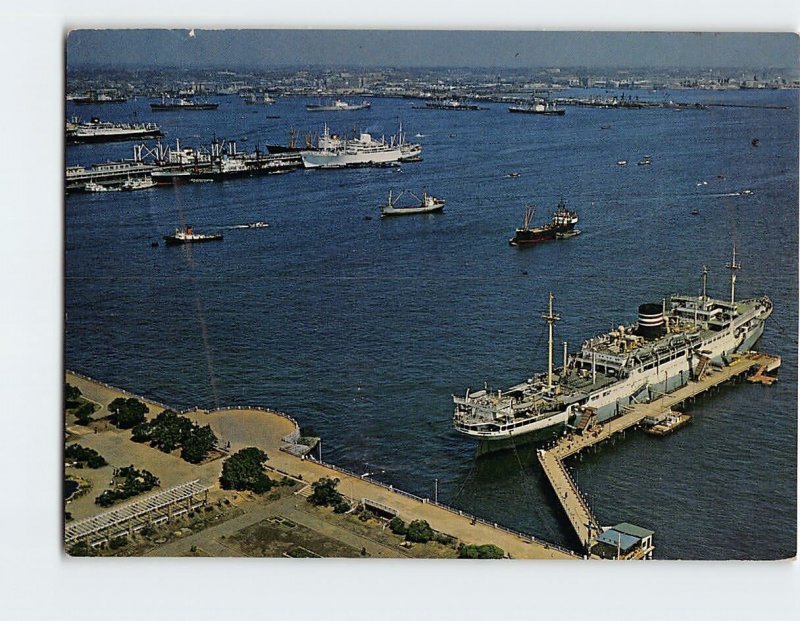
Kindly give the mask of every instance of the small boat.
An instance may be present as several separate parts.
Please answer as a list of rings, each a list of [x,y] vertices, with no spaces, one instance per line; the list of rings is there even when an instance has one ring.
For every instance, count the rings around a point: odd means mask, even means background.
[[[123,184],[121,188],[124,191],[131,191],[151,188],[156,186],[156,184],[152,177],[142,177],[138,178],[128,178]]]
[[[83,186],[84,191],[93,193],[100,192],[119,191],[120,188],[115,186],[115,187],[106,186],[93,181],[89,181]]]
[[[572,229],[572,230],[557,232],[555,234],[556,239],[566,239],[577,236],[577,235],[581,234],[581,231],[577,229]]]
[[[511,172],[507,174],[504,176],[507,178],[516,178],[520,176],[518,172]]]
[[[651,156],[644,156],[644,158],[643,159],[639,161],[637,165],[642,166],[649,165],[652,163],[651,160]]]
[[[623,159],[617,161],[617,165],[622,166],[623,166],[627,165],[628,161]]]
[[[699,210],[695,209],[694,208],[691,212],[691,215],[699,215]]]
[[[445,204],[445,200],[434,197],[424,192],[422,199],[410,192],[408,193],[419,201],[419,205],[397,206],[398,201],[406,192],[401,192],[393,201],[392,192],[390,190],[387,204],[381,207],[381,217],[417,214],[439,212],[443,210]]]
[[[187,225],[185,228],[176,228],[174,235],[162,236],[167,245],[174,245],[201,242],[222,240],[224,236],[220,233],[208,234],[195,233],[192,226]]]
[[[246,228],[265,228],[269,226],[268,222],[263,221],[260,221],[252,223],[246,225]]]

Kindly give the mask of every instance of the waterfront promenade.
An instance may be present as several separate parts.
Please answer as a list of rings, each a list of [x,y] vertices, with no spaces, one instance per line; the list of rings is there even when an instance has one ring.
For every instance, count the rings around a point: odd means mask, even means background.
[[[545,559],[575,559],[579,556],[558,546],[483,521],[472,516],[369,479],[308,458],[304,459],[281,450],[287,444],[283,439],[298,432],[296,421],[280,413],[260,408],[237,408],[214,411],[194,410],[181,413],[202,425],[210,425],[221,445],[231,452],[254,445],[269,455],[268,467],[309,484],[323,477],[334,477],[340,480],[338,489],[344,496],[357,501],[366,499],[391,508],[406,522],[418,519],[425,520],[436,530],[450,535],[467,544],[495,544],[513,558]],[[160,478],[162,488],[193,479],[217,487],[223,459],[219,459],[197,466],[189,464],[178,457],[130,440],[130,431],[119,431],[109,423],[103,431],[84,433],[78,441],[83,445],[95,449],[114,465],[133,463],[149,470]],[[114,398],[135,396],[113,387],[67,372],[66,381],[80,389],[84,396],[105,408]],[[77,520],[101,511],[92,501],[94,492],[72,502],[69,509]],[[136,397],[148,404],[151,417],[167,406],[141,397]],[[107,474],[99,475],[95,490],[101,489]],[[81,475],[98,477],[96,472],[83,469]],[[70,431],[83,431],[79,428],[70,427]],[[105,412],[97,411],[96,418]]]

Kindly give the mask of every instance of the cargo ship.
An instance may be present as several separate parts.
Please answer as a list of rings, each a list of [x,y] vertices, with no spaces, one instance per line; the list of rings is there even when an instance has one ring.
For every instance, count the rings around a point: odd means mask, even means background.
[[[352,103],[338,99],[328,104],[308,104],[306,107],[307,111],[317,112],[324,111],[353,111],[357,110],[368,109],[371,107],[371,103],[367,101],[364,101],[360,103]]]
[[[104,122],[94,116],[88,123],[80,121],[77,117],[73,117],[66,125],[65,139],[67,144],[81,144],[137,140],[149,138],[156,138],[164,136],[160,126],[154,123],[118,123]]]
[[[418,161],[422,148],[418,145],[404,142],[402,131],[399,136],[393,137],[388,141],[374,139],[371,134],[362,132],[356,138],[343,138],[336,134],[331,134],[326,124],[323,130],[323,135],[319,137],[316,147],[300,151],[304,168],[338,168],[368,166],[391,166],[403,161]]]
[[[548,101],[538,101],[531,104],[525,105],[509,106],[508,111],[512,113],[533,114],[556,116],[563,116],[565,113],[565,109],[557,107],[555,103]]]
[[[407,206],[401,205],[397,205],[400,199],[406,192],[401,192],[394,200],[392,192],[390,190],[387,203],[381,207],[381,218],[385,217],[406,215],[441,212],[443,210],[446,200],[437,198],[424,192],[421,199],[411,192],[407,192],[416,199],[418,203]]]
[[[708,269],[703,267],[701,296],[674,295],[659,302],[639,305],[638,321],[585,341],[576,353],[568,355],[568,345],[564,343],[563,365],[556,369],[553,362],[553,326],[561,317],[553,311],[553,297],[550,293],[548,312],[542,316],[549,328],[547,372],[535,375],[505,390],[470,390],[452,397],[455,405],[453,424],[458,432],[482,441],[481,452],[513,446],[519,437],[532,440],[541,439],[567,426],[582,427],[592,421],[601,422],[619,416],[630,404],[647,402],[677,389],[698,378],[710,367],[729,363],[735,354],[751,350],[763,333],[765,322],[773,312],[773,304],[767,296],[738,300],[735,296],[736,271],[740,269],[734,246],[733,260],[725,266],[731,271],[730,296],[727,300],[710,298],[707,294]]]
[[[556,210],[553,214],[551,222],[537,227],[532,226],[535,210],[534,206],[527,207],[524,214],[522,227],[516,229],[515,236],[508,241],[511,246],[518,246],[532,244],[555,239],[561,239],[577,235],[580,231],[574,228],[578,221],[578,216],[576,212],[568,210],[563,197],[559,202]]]
[[[186,110],[197,111],[216,110],[220,104],[206,101],[195,101],[182,98],[178,99],[169,99],[162,97],[161,103],[151,103],[150,106],[152,111],[173,111]]]

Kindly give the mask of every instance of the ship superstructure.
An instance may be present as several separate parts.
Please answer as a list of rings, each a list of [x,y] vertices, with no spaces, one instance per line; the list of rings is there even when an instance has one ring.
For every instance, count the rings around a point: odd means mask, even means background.
[[[563,365],[553,370],[553,325],[560,317],[552,311],[552,293],[548,312],[544,317],[550,328],[548,371],[507,389],[494,391],[487,388],[454,396],[454,426],[460,433],[486,440],[501,440],[565,425],[577,426],[590,417],[600,422],[617,416],[631,403],[648,401],[675,390],[700,376],[708,366],[726,363],[732,354],[750,350],[763,333],[764,322],[772,314],[772,301],[767,297],[735,300],[736,264],[735,248],[732,261],[727,267],[732,271],[730,300],[713,299],[706,295],[707,271],[704,267],[702,295],[696,296],[673,296],[659,304],[641,304],[637,322],[585,341],[577,352],[570,355],[564,342]]]

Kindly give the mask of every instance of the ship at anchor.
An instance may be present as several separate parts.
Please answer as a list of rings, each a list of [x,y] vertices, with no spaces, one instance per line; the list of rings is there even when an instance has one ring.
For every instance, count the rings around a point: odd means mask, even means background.
[[[535,213],[535,206],[530,206],[526,208],[523,218],[523,226],[516,229],[514,237],[508,240],[511,246],[522,246],[555,239],[561,239],[575,236],[581,232],[574,227],[578,222],[578,212],[568,210],[563,197],[559,202],[550,222],[540,226],[532,226]]]
[[[619,415],[631,404],[647,402],[674,391],[699,378],[708,367],[730,363],[733,355],[751,350],[763,333],[765,321],[773,311],[772,301],[766,296],[737,300],[735,296],[736,271],[740,269],[734,246],[732,261],[725,266],[731,271],[729,300],[715,299],[707,295],[708,270],[704,266],[700,296],[674,295],[658,304],[640,304],[637,322],[585,341],[576,353],[570,355],[564,342],[563,365],[553,368],[553,326],[561,317],[553,311],[553,297],[550,293],[548,312],[543,315],[549,333],[547,370],[505,390],[469,390],[453,397],[455,408],[453,423],[457,431],[482,441],[480,452],[513,446],[520,437],[535,440],[566,426],[584,426],[590,421],[603,422]]]

